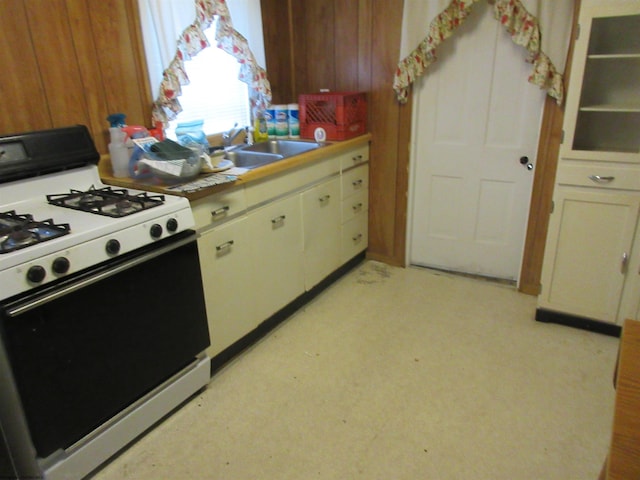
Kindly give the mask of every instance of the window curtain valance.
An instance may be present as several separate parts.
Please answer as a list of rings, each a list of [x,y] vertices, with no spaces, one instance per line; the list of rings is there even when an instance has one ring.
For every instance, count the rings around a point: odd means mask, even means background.
[[[543,89],[561,105],[564,94],[563,78],[547,55],[541,48],[541,35],[538,19],[530,13],[519,0],[488,0],[493,4],[494,16],[505,28],[515,43],[525,48],[529,54],[528,61],[533,64],[533,70],[528,81]],[[454,32],[467,18],[471,12],[473,5],[482,0],[452,0],[445,9],[432,20],[429,26],[427,35],[413,51],[399,61],[393,85],[399,103],[407,102],[410,86],[436,59],[436,48]]]
[[[183,111],[178,98],[181,93],[181,86],[190,83],[183,63],[211,45],[204,32],[217,18],[215,37],[218,47],[234,57],[240,65],[239,79],[249,86],[251,107],[265,108],[271,104],[271,89],[265,70],[259,66],[246,38],[235,29],[225,0],[195,0],[195,18],[181,33],[177,39],[174,57],[168,61],[168,65],[162,72],[162,77],[152,111],[153,122],[160,122],[165,125]],[[176,26],[161,25],[160,20],[153,15],[153,8],[143,11],[141,5],[141,21],[146,22],[157,22],[155,31],[169,31]],[[194,0],[190,0],[190,10],[180,12],[177,3],[168,4],[164,8],[174,8],[175,16],[183,16],[193,12],[192,4]],[[155,61],[167,64],[162,54],[158,54]],[[162,38],[155,38],[155,42],[162,42]],[[165,17],[173,18],[174,14]],[[154,7],[161,8],[157,3]],[[143,0],[151,3],[153,0]]]

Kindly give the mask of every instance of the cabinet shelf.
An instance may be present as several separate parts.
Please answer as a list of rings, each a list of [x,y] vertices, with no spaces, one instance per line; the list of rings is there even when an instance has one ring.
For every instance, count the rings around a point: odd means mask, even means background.
[[[616,60],[635,59],[640,60],[640,53],[630,53],[626,54],[591,54],[586,57],[590,60]]]
[[[614,112],[625,113],[640,113],[640,105],[630,105],[621,106],[623,105],[603,104],[597,105],[589,105],[581,106],[579,110],[586,112],[609,112],[616,113]]]

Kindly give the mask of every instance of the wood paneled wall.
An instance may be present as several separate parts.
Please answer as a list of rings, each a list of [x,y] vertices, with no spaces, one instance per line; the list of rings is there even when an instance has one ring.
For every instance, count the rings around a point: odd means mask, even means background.
[[[6,134],[78,124],[88,125],[100,153],[107,153],[108,135],[107,114],[125,112],[129,124],[148,125],[151,117],[151,103],[144,58],[142,54],[137,5],[135,0],[1,0],[0,4],[0,63],[4,70],[0,78],[0,97],[2,101],[2,112],[0,116],[0,134]]]

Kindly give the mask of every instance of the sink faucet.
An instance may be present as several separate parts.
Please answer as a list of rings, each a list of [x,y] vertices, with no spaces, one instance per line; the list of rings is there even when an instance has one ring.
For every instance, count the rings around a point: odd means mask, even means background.
[[[238,128],[238,124],[237,121],[229,131],[222,134],[223,147],[230,147],[234,139],[246,128],[242,127]]]

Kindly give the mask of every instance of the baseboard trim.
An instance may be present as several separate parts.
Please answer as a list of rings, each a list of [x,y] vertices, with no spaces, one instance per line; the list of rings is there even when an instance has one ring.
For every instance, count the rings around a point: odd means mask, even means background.
[[[622,328],[617,325],[605,322],[553,311],[537,308],[535,317],[536,321],[547,323],[554,323],[595,332],[614,337],[620,337]]]
[[[253,330],[219,353],[211,359],[211,377],[225,366],[228,362],[262,338],[277,326],[309,302],[336,281],[361,263],[365,258],[365,252],[363,251],[344,264],[332,273],[310,290],[302,294],[280,310],[264,321]]]

